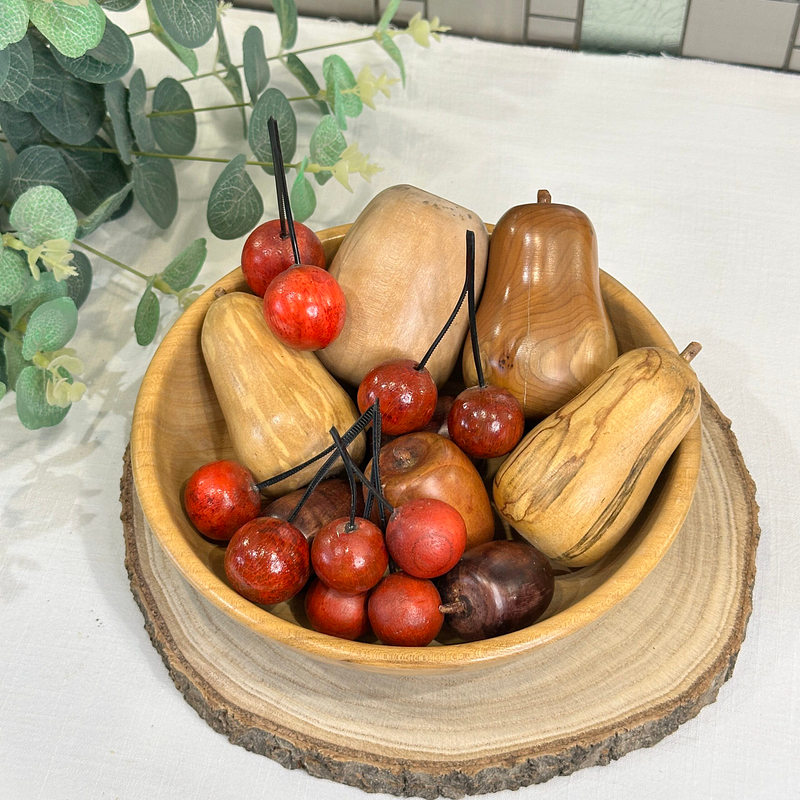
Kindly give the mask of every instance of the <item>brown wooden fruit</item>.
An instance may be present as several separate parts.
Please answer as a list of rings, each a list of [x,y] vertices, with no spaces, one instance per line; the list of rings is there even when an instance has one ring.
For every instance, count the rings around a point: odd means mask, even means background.
[[[484,224],[474,212],[412,186],[398,185],[384,190],[371,200],[346,235],[329,269],[344,291],[349,308],[343,330],[331,345],[317,354],[331,374],[357,387],[369,371],[383,362],[400,358],[420,361],[450,314],[460,294],[465,278],[464,239],[467,228],[475,232],[476,244],[475,279],[478,293],[483,285],[488,247],[488,235]],[[426,366],[438,387],[443,385],[455,366],[468,326],[466,306],[461,312]]]
[[[209,308],[203,324],[201,341],[204,358],[239,462],[251,470],[258,481],[274,476],[307,460],[330,444],[329,430],[333,425],[343,432],[358,419],[357,409],[342,387],[333,379],[312,353],[287,348],[272,334],[263,318],[261,299],[249,294],[234,292],[218,297]],[[320,465],[313,464],[291,477],[263,491],[270,496],[279,496],[308,483]],[[355,460],[364,455],[364,437],[358,437],[348,448]]]
[[[491,540],[494,534],[494,521],[489,497],[479,474],[469,458],[451,441],[434,433],[416,432],[395,439],[383,447],[380,454],[380,476],[384,493],[388,501],[396,507],[412,500],[425,498],[438,499],[453,506],[462,516],[467,529],[467,549]],[[370,478],[372,465],[370,461],[365,474]]]
[[[693,342],[681,355],[659,347],[643,347],[626,352],[584,391],[533,429],[512,452],[494,477],[494,499],[499,514],[545,555],[566,566],[579,567],[595,563],[619,541],[642,508],[664,465],[698,416],[701,401],[699,381],[689,362],[701,347]]]
[[[476,317],[482,366],[487,383],[508,389],[520,402],[527,418],[545,417],[573,398],[617,358],[617,343],[601,294],[595,232],[587,216],[573,207],[551,203],[548,191],[541,190],[538,203],[516,206],[505,213],[493,230],[485,287]],[[462,365],[465,384],[469,387],[478,384],[469,338],[464,346]]]

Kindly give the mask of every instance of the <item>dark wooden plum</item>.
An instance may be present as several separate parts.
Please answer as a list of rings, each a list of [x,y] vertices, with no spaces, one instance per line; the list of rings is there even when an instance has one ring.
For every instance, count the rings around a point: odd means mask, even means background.
[[[311,548],[311,559],[315,573],[326,585],[339,591],[353,593],[364,592],[375,586],[384,574],[388,565],[388,555],[381,530],[370,521],[360,517],[355,518],[355,530],[348,530],[350,520],[349,516],[334,521],[322,528],[314,538]]]
[[[448,414],[448,428],[451,440],[455,443],[470,457],[482,459],[493,458],[509,453],[517,444],[523,435],[525,421],[521,403],[507,390],[493,385],[469,387],[457,396]]]
[[[436,587],[431,581],[414,577],[401,572],[395,572],[385,577],[371,593],[368,604],[369,619],[374,633],[384,644],[400,646],[426,646],[438,635],[444,620],[444,615],[439,609],[441,599]]]
[[[367,609],[368,593],[344,593],[326,586],[317,578],[311,584],[305,595],[305,610],[312,627],[319,632],[345,639],[354,640],[366,634],[370,629]]]
[[[553,596],[554,578],[549,562],[539,551],[526,543],[511,541],[492,541],[469,550],[453,569],[437,581],[448,623],[455,633],[464,641],[476,641],[516,631],[533,623],[545,611]]]

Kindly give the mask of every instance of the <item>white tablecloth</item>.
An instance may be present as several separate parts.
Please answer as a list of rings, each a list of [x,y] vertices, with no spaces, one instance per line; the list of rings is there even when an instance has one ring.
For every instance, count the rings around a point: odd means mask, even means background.
[[[716,702],[653,748],[634,752],[617,762],[519,791],[522,798],[592,800],[800,797],[799,543],[798,526],[800,383],[798,312],[800,305],[800,77],[793,75],[671,58],[601,56],[450,39],[426,51],[404,40],[409,88],[351,123],[349,134],[386,169],[369,185],[356,178],[352,196],[332,182],[321,193],[314,228],[351,221],[377,190],[404,181],[454,200],[493,222],[511,205],[533,201],[540,186],[588,213],[598,231],[601,263],[649,306],[680,346],[695,338],[705,345],[695,369],[732,424],[758,488],[762,530],[753,614],[735,671]],[[46,800],[224,798],[360,798],[359,790],[315,779],[234,746],[204,723],[178,693],[147,636],[125,575],[117,485],[139,382],[157,343],[141,349],[132,338],[132,322],[142,283],[95,258],[95,288],[81,313],[75,345],[86,362],[89,394],[58,428],[29,433],[16,420],[12,396],[0,403],[0,798]],[[138,209],[94,235],[91,243],[146,272],[156,271],[196,236],[209,236],[209,256],[202,280],[209,284],[237,265],[242,243],[211,238],[205,221],[205,200],[220,166],[176,162],[182,205],[177,222],[163,233]],[[200,115],[198,155],[231,156],[246,151],[237,110]],[[160,45],[143,37],[136,39],[138,65],[144,65],[149,85],[162,76],[187,74]],[[262,24],[269,52],[278,49],[275,20],[257,12],[231,11],[226,20],[235,59],[247,25]],[[357,25],[301,20],[299,47],[364,34]],[[375,44],[351,47],[346,57],[357,67],[394,70]],[[208,79],[189,84],[197,106],[230,102],[221,84]],[[140,10],[114,17],[132,31],[146,26]],[[300,106],[301,141],[307,141],[314,110]],[[274,215],[270,177],[252,172]],[[273,63],[273,81],[297,94],[293,80]],[[201,52],[201,70],[210,68],[214,44]],[[325,52],[308,57],[318,67]]]

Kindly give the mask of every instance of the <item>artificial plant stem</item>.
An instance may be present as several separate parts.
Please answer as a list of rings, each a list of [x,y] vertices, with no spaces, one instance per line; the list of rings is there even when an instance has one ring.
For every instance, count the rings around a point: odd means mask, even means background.
[[[468,276],[467,276],[456,304],[450,316],[423,358],[417,365],[415,369],[419,371],[424,369],[431,356],[446,334],[454,321],[460,310],[468,291]]]
[[[236,103],[197,108],[179,109],[168,111],[149,112],[146,116],[151,118],[178,115],[218,110],[230,109],[244,107],[248,107],[250,103],[243,102],[241,103]]]
[[[0,327],[0,332],[4,337],[13,341],[21,345],[21,341],[17,337],[13,335],[8,331]]]
[[[280,235],[282,239],[286,239],[290,235],[287,228],[286,213],[287,199],[284,193],[284,186],[280,177],[281,171],[277,169],[273,169],[276,191],[277,202],[279,213],[281,229]],[[279,135],[276,122],[271,116],[268,122],[268,129],[273,161],[276,164],[281,162],[282,158],[280,154]],[[285,169],[282,174],[285,176]]]
[[[355,523],[357,504],[357,488],[353,468],[352,460],[343,444],[335,425],[329,432],[345,467],[351,494],[351,502],[350,517],[349,521],[345,527],[345,532],[350,533],[354,531],[357,527]]]
[[[297,238],[292,215],[284,163],[282,156],[279,133],[276,120],[271,116],[268,121],[268,127],[271,145],[273,150],[273,163],[276,165],[274,169],[276,177],[280,184],[280,188],[278,200],[280,207],[282,198],[292,246],[293,254],[296,266],[301,263]]]
[[[290,55],[299,55],[305,53],[342,46],[370,41],[374,39],[374,34],[369,36],[361,37],[354,39],[331,43],[295,50],[288,52],[278,54],[267,58],[267,61],[283,59]]]
[[[152,32],[153,31],[149,28],[135,32],[127,34],[129,38],[131,38],[147,34]]]
[[[115,265],[145,280],[149,280],[151,277],[127,265],[100,251],[99,251],[78,239],[74,239],[73,242],[82,248]]]
[[[475,238],[473,230],[466,230],[466,263],[468,292],[467,297],[468,303],[469,325],[472,350],[478,381],[480,388],[486,388],[486,385],[482,368],[478,338],[476,320],[475,262]]]

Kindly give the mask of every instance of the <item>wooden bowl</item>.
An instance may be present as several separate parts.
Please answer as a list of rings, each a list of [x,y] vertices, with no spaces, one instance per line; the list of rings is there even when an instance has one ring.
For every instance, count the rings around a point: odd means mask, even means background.
[[[315,658],[331,659],[367,670],[431,672],[482,667],[521,654],[577,631],[600,616],[636,588],[667,551],[689,511],[700,467],[701,439],[699,418],[668,462],[636,522],[615,549],[595,565],[557,578],[555,596],[543,619],[526,629],[480,642],[408,648],[342,640],[312,631],[298,599],[266,609],[250,602],[232,590],[226,582],[223,564],[224,549],[200,537],[189,522],[181,505],[184,482],[200,465],[213,460],[234,457],[224,420],[199,347],[202,322],[216,290],[248,291],[240,269],[236,269],[206,291],[175,323],[153,357],[140,388],[132,425],[131,452],[134,481],[145,516],[158,540],[184,577],[211,603],[264,637],[304,651]],[[655,345],[676,350],[672,341],[647,308],[619,282],[601,272],[601,286],[621,352],[643,345]],[[350,225],[345,225],[319,232],[329,263]]]

